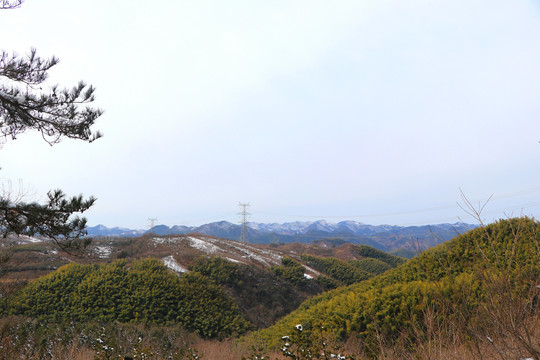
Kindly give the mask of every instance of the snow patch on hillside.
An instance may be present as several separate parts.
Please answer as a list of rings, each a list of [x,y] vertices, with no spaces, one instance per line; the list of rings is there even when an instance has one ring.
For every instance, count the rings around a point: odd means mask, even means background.
[[[321,274],[321,273],[317,271],[312,268],[305,265],[302,265],[307,271],[316,275],[316,276],[320,276]]]
[[[44,242],[42,241],[44,240],[35,237],[27,236],[21,236],[21,237],[29,242],[34,243]]]
[[[265,266],[280,265],[282,254],[271,250],[263,250],[245,243],[240,243],[235,241],[202,236],[201,237],[193,236],[181,236],[179,237],[154,237],[152,240],[155,246],[159,244],[164,245],[171,244],[184,244],[192,248],[200,251],[207,255],[212,256],[216,255],[225,257],[228,260],[237,263],[248,263],[252,260]]]
[[[209,239],[201,239],[193,237],[189,237],[189,240],[192,247],[197,249],[207,254],[215,254],[222,251],[219,247],[211,243]]]
[[[281,262],[281,260],[282,254],[277,253],[272,251],[266,250],[257,249],[257,251],[258,251],[262,254],[269,257],[278,264],[282,263]]]
[[[237,263],[244,264],[243,262],[229,257],[226,257],[227,260],[233,262],[233,263]]]
[[[112,250],[110,247],[106,246],[97,246],[96,245],[95,252],[99,258],[106,259],[104,258],[109,258],[112,252]]]
[[[185,238],[177,237],[154,237],[152,240],[154,244],[173,244],[178,242],[179,241],[184,239]]]
[[[7,235],[6,240],[17,244],[18,245],[25,245],[31,243],[40,243],[46,241],[43,239],[41,239],[37,237],[33,237],[25,235]],[[0,246],[4,246],[5,245],[3,242]]]
[[[230,242],[229,245],[241,253],[243,258],[250,259],[260,262],[266,266],[279,265],[281,262],[281,256],[278,254],[270,251],[266,251],[255,248],[244,243],[238,243]]]
[[[169,256],[162,258],[164,265],[176,272],[179,273],[186,273],[190,271],[184,267],[177,262],[172,255],[169,255]]]

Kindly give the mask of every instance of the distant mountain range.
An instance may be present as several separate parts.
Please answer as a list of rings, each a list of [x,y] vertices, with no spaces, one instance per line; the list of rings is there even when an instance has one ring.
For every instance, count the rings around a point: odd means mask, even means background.
[[[312,222],[292,222],[280,224],[276,223],[247,223],[247,236],[249,242],[265,244],[301,242],[305,243],[323,241],[337,245],[345,243],[365,244],[386,251],[402,248],[412,250],[422,250],[446,241],[477,226],[470,224],[459,223],[416,226],[370,225],[353,221],[344,221],[336,223],[331,223],[323,220]],[[170,227],[163,225],[158,225],[146,231],[115,227],[111,228],[101,225],[87,228],[88,235],[94,237],[130,237],[141,236],[146,234],[169,235],[196,233],[234,240],[240,240],[242,229],[241,225],[223,221],[201,225],[197,227],[177,225]]]

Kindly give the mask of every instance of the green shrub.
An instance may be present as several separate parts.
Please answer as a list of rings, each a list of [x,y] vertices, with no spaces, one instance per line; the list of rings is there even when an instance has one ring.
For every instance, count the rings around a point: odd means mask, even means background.
[[[392,255],[389,254],[382,251],[366,245],[358,245],[356,249],[356,254],[362,257],[371,258],[380,260],[388,264],[392,267],[396,267],[406,262],[407,259]]]
[[[124,260],[118,260],[108,265],[82,265],[73,263],[62,267],[56,271],[29,284],[16,298],[11,310],[15,314],[28,316],[46,322],[81,321],[94,321],[108,323],[117,321],[123,323],[180,324],[186,329],[207,338],[226,337],[246,332],[251,326],[241,314],[237,306],[228,298],[220,287],[197,272],[180,277],[173,273],[158,260],[154,259],[135,261],[130,265]]]
[[[281,258],[282,264],[281,266],[272,266],[271,269],[274,273],[274,274],[280,278],[290,282],[296,285],[301,285],[305,283],[306,279],[304,275],[305,271],[304,267],[299,263],[290,258]]]
[[[324,273],[342,285],[348,285],[365,280],[373,276],[367,272],[349,264],[345,261],[334,258],[328,258],[302,254],[302,260],[309,266],[319,271]]]
[[[393,268],[391,265],[378,259],[372,258],[366,258],[359,260],[352,260],[348,261],[348,264],[368,273],[372,274],[377,275],[381,274]]]

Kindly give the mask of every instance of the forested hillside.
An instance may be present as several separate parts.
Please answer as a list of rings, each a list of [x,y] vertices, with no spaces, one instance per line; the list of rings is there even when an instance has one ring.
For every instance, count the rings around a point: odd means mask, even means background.
[[[54,342],[66,336],[65,344],[97,354],[106,350],[109,358],[124,355],[121,351],[140,354],[149,352],[140,348],[135,353],[136,338],[128,334],[137,333],[153,354],[188,354],[187,338],[193,334],[208,339],[231,339],[243,334],[241,346],[255,346],[252,355],[244,348],[242,355],[247,359],[261,358],[264,352],[280,346],[284,355],[298,359],[319,358],[328,344],[339,347],[349,344],[347,359],[383,359],[444,358],[442,354],[449,351],[460,354],[457,358],[538,358],[540,277],[540,226],[530,218],[517,218],[498,222],[469,232],[407,260],[364,245],[290,244],[268,246],[244,244],[216,238],[187,236],[173,237],[147,237],[118,241],[109,239],[93,244],[97,256],[84,259],[85,264],[70,263],[25,285],[16,279],[17,272],[4,267],[8,271],[2,283],[0,345],[18,351],[34,350],[45,355],[51,346],[68,346]],[[61,258],[58,253],[43,251],[43,245],[37,242],[25,245],[13,245],[12,259],[23,259],[23,253],[33,259],[50,258],[56,265]],[[175,335],[166,346],[153,340],[164,329]],[[104,344],[91,339],[102,329],[99,338]],[[86,340],[76,343],[73,339],[82,337]],[[36,263],[32,268],[46,269]]]
[[[434,340],[436,336],[479,345],[489,339],[496,341],[508,351],[515,349],[517,343],[538,359],[539,339],[531,335],[538,326],[538,302],[540,279],[540,228],[537,222],[527,217],[500,221],[483,228],[478,228],[425,252],[397,268],[369,280],[331,291],[307,300],[294,312],[269,329],[257,333],[256,337],[275,344],[279,343],[282,336],[289,334],[296,325],[301,324],[306,334],[321,327],[339,339],[358,338],[363,345],[365,353],[376,355],[389,343],[401,343],[404,349],[412,345]]]
[[[240,335],[249,330],[268,327],[295,309],[309,297],[338,286],[364,280],[392,267],[376,258],[386,257],[396,264],[405,260],[372,249],[371,253],[362,254],[362,248],[351,245],[339,250],[300,245],[289,252],[296,259],[283,255],[279,263],[275,257],[285,253],[256,248],[249,245],[221,239],[186,237],[143,237],[137,240],[101,241],[94,245],[97,257],[80,259],[89,264],[68,263],[57,270],[34,280],[17,292],[8,293],[0,301],[5,313],[33,318],[41,323],[64,324],[69,322],[106,324],[115,323],[153,324],[157,326],[177,325],[204,338],[228,338]],[[58,253],[49,251],[39,242],[12,246],[17,259],[24,254],[37,259],[50,256],[57,265]],[[320,252],[353,258],[347,262],[333,257],[312,257],[308,252]],[[316,258],[333,266],[311,268],[308,260]],[[369,272],[360,269],[360,264],[369,264],[373,271]],[[137,254],[141,256],[155,255],[161,258],[136,258]],[[294,255],[301,249],[306,252],[302,256]],[[36,264],[28,269],[43,268]],[[23,284],[10,279],[10,283]],[[18,274],[12,270],[8,275]],[[335,271],[344,267],[346,271]],[[363,274],[355,277],[349,274]]]
[[[181,277],[174,274],[158,260],[147,259],[134,262],[128,265],[126,261],[119,260],[107,265],[84,265],[72,264],[66,265],[55,272],[31,283],[19,293],[11,306],[11,314],[28,316],[46,322],[95,322],[100,323],[127,322],[169,325],[175,323],[182,325],[186,330],[194,332],[204,337],[227,337],[243,333],[252,327],[236,305],[228,298],[220,287],[196,271]]]

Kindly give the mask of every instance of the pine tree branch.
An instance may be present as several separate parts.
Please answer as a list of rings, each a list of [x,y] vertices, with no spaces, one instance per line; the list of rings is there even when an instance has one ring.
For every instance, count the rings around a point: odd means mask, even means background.
[[[65,137],[91,142],[102,136],[99,131],[93,132],[91,128],[98,117],[102,116],[103,110],[84,105],[94,101],[95,88],[86,84],[82,81],[70,89],[59,90],[58,85],[52,86],[49,91],[43,89],[42,85],[48,79],[48,71],[59,62],[58,58],[43,59],[37,55],[36,49],[32,48],[25,57],[0,50],[0,145],[9,138],[14,139],[20,134],[30,130],[36,130],[40,132],[44,140],[51,145],[55,144]],[[63,250],[68,252],[82,250],[91,242],[86,237],[86,219],[74,215],[84,212],[94,204],[95,198],[91,197],[85,200],[80,196],[67,199],[62,191],[56,190],[48,193],[49,200],[46,204],[30,203],[11,200],[9,194],[0,196],[0,234],[5,237],[9,234],[26,235],[39,235],[53,240]],[[0,0],[0,9],[11,9],[18,8],[24,0]]]
[[[91,197],[85,200],[81,196],[77,196],[67,199],[64,193],[58,190],[48,192],[49,201],[44,205],[36,203],[14,203],[5,198],[0,198],[0,230],[4,238],[10,234],[34,236],[35,235],[43,236],[52,240],[63,250],[67,252],[83,250],[89,243],[90,239],[83,238],[88,234],[85,229],[86,225],[86,219],[77,216],[71,217],[78,213],[82,213],[90,208],[97,199]]]
[[[57,85],[52,86],[49,92],[45,92],[40,85],[47,79],[49,70],[59,62],[54,56],[46,61],[37,56],[35,48],[31,50],[25,59],[15,55],[10,55],[4,51],[0,57],[0,77],[6,79],[10,85],[0,86],[0,132],[4,139],[10,138],[14,139],[20,134],[28,130],[38,130],[47,142],[52,145],[57,143],[64,137],[83,140],[91,142],[102,136],[99,131],[95,132],[90,130],[96,119],[103,114],[103,110],[88,106],[80,109],[80,106],[94,101],[95,88],[81,81],[75,86],[70,89],[59,90]]]

